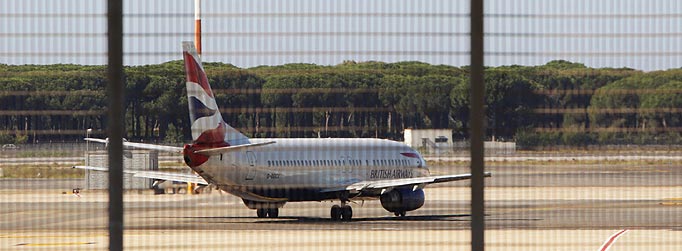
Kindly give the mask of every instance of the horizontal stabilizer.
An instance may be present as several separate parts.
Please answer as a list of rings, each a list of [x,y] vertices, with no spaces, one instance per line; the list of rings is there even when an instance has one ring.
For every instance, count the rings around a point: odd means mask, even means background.
[[[133,177],[142,178],[147,178],[151,179],[172,181],[181,182],[192,183],[204,185],[209,185],[209,183],[198,175],[190,174],[176,173],[156,171],[139,171],[133,175]]]
[[[199,150],[195,151],[195,153],[211,156],[212,155],[218,155],[229,152],[241,150],[249,148],[251,148],[263,146],[276,143],[275,141],[271,141],[267,142],[258,143],[239,145],[235,146],[231,146],[215,148]]]
[[[124,147],[130,147],[140,149],[152,150],[177,153],[182,153],[183,149],[182,147],[167,146],[161,145],[150,144],[140,143],[136,143],[124,141],[123,144]],[[106,144],[108,144],[108,138],[106,139],[90,138],[85,138],[84,140],[88,141],[101,143]]]
[[[133,174],[133,177],[142,178],[147,178],[151,179],[171,181],[193,183],[205,185],[208,185],[208,182],[199,176],[194,174],[189,174],[168,172],[156,171],[134,170],[128,170],[124,169],[122,173],[129,174]],[[101,167],[87,166],[73,166],[73,168],[89,170],[101,171],[108,172],[108,168]]]

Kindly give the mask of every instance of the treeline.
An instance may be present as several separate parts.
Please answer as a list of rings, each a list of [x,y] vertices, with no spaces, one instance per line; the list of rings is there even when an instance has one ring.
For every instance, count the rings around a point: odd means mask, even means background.
[[[401,139],[404,128],[452,128],[455,139],[467,139],[469,111],[468,68],[410,62],[389,63],[375,62],[358,63],[349,61],[335,66],[323,66],[308,64],[292,64],[241,69],[228,64],[208,63],[204,65],[222,113],[228,123],[253,137],[373,137]],[[679,144],[682,125],[682,69],[643,73],[634,69],[588,68],[582,64],[563,61],[553,61],[541,66],[513,66],[486,68],[486,102],[487,139],[516,140],[521,146],[609,144]],[[102,66],[58,65],[32,66],[0,65],[0,141],[47,141],[78,140],[84,136],[86,129],[93,128],[93,135],[102,137],[106,126],[106,69]],[[190,138],[184,72],[181,60],[162,64],[125,68],[126,80],[125,120],[128,139],[142,141],[187,142]]]

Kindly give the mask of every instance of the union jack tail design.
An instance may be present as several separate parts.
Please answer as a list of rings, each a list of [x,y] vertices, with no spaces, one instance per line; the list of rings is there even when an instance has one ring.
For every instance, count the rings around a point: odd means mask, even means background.
[[[194,144],[205,145],[211,147],[218,147],[234,145],[249,144],[248,138],[244,135],[224,122],[216,102],[200,59],[192,42],[183,42],[183,53],[186,76],[186,85],[188,100],[192,136]]]

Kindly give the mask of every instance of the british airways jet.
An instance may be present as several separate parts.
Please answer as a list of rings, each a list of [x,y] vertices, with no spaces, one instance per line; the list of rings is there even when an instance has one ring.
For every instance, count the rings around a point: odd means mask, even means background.
[[[136,177],[211,185],[241,198],[248,208],[255,209],[258,217],[278,217],[280,208],[288,202],[339,200],[339,204],[331,207],[330,214],[332,220],[350,221],[353,214],[349,202],[353,200],[379,199],[383,208],[397,216],[405,216],[406,212],[416,210],[424,205],[425,199],[423,188],[429,184],[470,179],[472,174],[430,176],[424,159],[417,151],[399,142],[381,139],[351,138],[291,138],[263,139],[249,138],[224,122],[193,42],[183,42],[183,54],[186,73],[186,85],[193,142],[182,147],[177,147],[128,142],[123,142],[124,146],[143,149],[173,152],[184,155],[184,162],[194,171],[195,175],[155,171],[123,170]],[[76,166],[76,168],[105,171],[103,167]],[[104,139],[85,138],[89,141],[107,143]]]

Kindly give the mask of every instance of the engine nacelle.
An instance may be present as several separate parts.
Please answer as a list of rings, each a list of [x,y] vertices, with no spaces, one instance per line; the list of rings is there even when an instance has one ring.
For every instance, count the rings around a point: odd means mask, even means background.
[[[423,206],[425,199],[424,193],[422,189],[413,190],[409,188],[397,188],[381,195],[380,199],[382,207],[388,211],[391,212],[397,213],[415,210]]]

